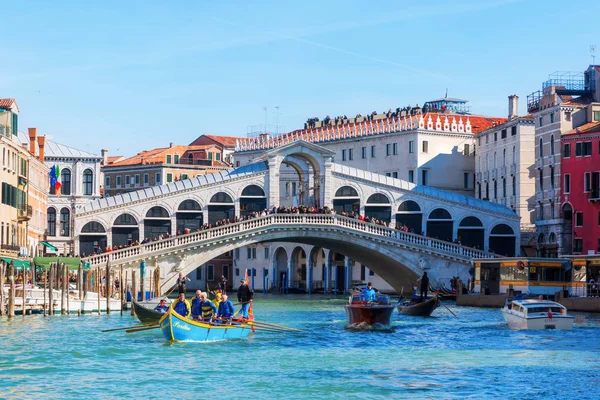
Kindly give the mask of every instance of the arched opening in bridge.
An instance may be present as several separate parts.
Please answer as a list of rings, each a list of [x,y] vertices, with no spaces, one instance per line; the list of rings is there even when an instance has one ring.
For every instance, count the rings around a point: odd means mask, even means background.
[[[333,200],[333,207],[337,214],[341,214],[344,213],[350,216],[354,214],[360,212],[360,198],[358,192],[353,187],[349,186],[343,186],[338,189],[335,194],[335,198]]]
[[[278,247],[273,254],[272,261],[273,265],[272,266],[273,271],[272,282],[274,289],[280,290],[284,286],[284,282],[286,278],[286,273],[288,262],[288,256],[286,250],[282,247]]]
[[[260,213],[267,208],[267,202],[264,190],[260,187],[256,185],[249,185],[243,189],[242,193],[240,197],[240,212],[241,216],[246,216],[254,212]]]
[[[344,270],[346,257],[343,254],[330,251],[331,269],[330,273],[330,277],[331,281],[328,287],[334,289],[337,281],[337,292],[343,292],[345,284],[344,281]]]
[[[399,205],[397,214],[396,215],[396,225],[401,226],[406,226],[409,232],[415,233],[419,234],[422,233],[422,212],[420,206],[416,202],[411,200],[408,200],[403,202]]]
[[[509,257],[515,257],[515,245],[516,237],[512,228],[505,224],[498,224],[492,228],[489,239],[489,251],[499,255],[503,255]]]
[[[441,208],[437,208],[430,213],[427,223],[427,236],[431,238],[447,241],[453,241],[453,220],[451,214],[446,210]]]
[[[391,205],[390,201],[386,195],[379,193],[375,193],[368,198],[365,207],[365,215],[371,218],[375,218],[380,221],[384,221],[388,224],[391,220]]]
[[[323,248],[314,246],[311,250],[309,256],[307,267],[307,271],[312,267],[312,290],[323,290],[324,286],[323,287],[324,282],[325,272],[326,259],[325,252]]]
[[[144,221],[144,237],[155,241],[161,235],[172,234],[171,227],[171,218],[168,211],[164,208],[160,206],[153,206],[146,214]]]
[[[112,235],[111,245],[119,247],[122,246],[127,246],[136,241],[139,240],[139,230],[138,223],[135,217],[127,213],[125,213],[116,218],[111,229]]]
[[[484,250],[484,228],[481,220],[476,217],[470,216],[462,219],[459,225],[458,234],[458,239],[461,245],[474,248]]]
[[[302,247],[299,246],[294,248],[291,255],[291,270],[292,281],[290,287],[296,288],[302,290],[306,289],[307,273],[307,264],[306,253]]]
[[[320,184],[321,186],[321,167],[319,162],[310,151],[303,151],[289,154],[282,160],[279,171],[280,191],[279,205],[284,206],[295,206],[302,205],[320,207],[321,195]]]
[[[84,225],[81,230],[79,237],[79,252],[81,256],[87,256],[91,254],[103,252],[106,250],[107,244],[107,238],[106,231],[103,225],[95,221],[91,221]]]
[[[233,200],[230,195],[224,192],[219,192],[211,197],[208,207],[208,216],[209,224],[216,225],[217,221],[226,220],[232,221],[235,216],[235,208]]]
[[[200,205],[196,200],[189,199],[182,202],[178,207],[176,214],[176,226],[177,232],[184,233],[186,228],[193,232],[199,229],[203,224],[203,215],[202,210]]]
[[[572,254],[573,250],[573,209],[570,203],[565,203],[562,208],[563,228],[562,253],[565,254]],[[598,223],[600,224],[600,220]]]

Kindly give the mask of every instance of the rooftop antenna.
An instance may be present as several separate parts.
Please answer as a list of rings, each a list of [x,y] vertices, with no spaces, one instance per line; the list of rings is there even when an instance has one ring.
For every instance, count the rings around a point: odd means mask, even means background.
[[[590,45],[590,54],[592,61],[592,65],[595,65],[595,57],[596,45]]]
[[[265,132],[263,133],[267,133],[268,127],[267,128],[268,114],[268,108],[265,104],[265,106],[263,106],[263,110],[265,111]]]

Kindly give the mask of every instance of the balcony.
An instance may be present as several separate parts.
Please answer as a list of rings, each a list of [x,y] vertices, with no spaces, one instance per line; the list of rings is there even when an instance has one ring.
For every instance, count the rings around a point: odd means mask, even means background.
[[[507,168],[508,167],[504,166],[500,168],[500,177],[506,177],[507,175]]]
[[[9,256],[18,256],[20,252],[20,247],[15,245],[4,244],[0,244],[0,254],[3,254]]]
[[[543,192],[537,192],[536,195],[536,201],[540,203],[542,203],[544,199],[543,196]]]
[[[32,206],[28,205],[22,205],[17,208],[17,218],[18,222],[25,222],[30,220],[32,216],[33,212]]]
[[[512,176],[513,174],[513,176],[517,174],[517,166],[516,164],[512,164],[510,167],[510,172]]]
[[[594,203],[595,202],[600,202],[600,189],[593,189],[588,193],[589,197],[589,201]]]
[[[491,172],[492,181],[493,180],[497,180],[498,176],[497,178],[498,171],[497,169],[493,169]]]
[[[543,167],[543,158],[537,158],[536,161],[536,168],[538,169],[542,169]]]
[[[550,189],[548,190],[547,191],[547,199],[550,201],[554,201],[560,194],[558,189]]]
[[[484,181],[488,181],[490,180],[489,177],[489,171],[486,171],[483,173]]]

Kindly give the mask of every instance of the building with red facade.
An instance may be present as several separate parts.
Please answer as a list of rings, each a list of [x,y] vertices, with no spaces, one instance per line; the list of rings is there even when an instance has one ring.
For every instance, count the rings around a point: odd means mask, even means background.
[[[562,163],[562,211],[564,226],[565,239],[571,238],[573,254],[600,254],[600,103],[592,103],[588,108],[588,123],[561,135]]]

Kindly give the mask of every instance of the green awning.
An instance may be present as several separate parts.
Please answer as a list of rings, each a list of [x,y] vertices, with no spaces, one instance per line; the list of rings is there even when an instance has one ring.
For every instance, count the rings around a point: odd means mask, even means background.
[[[1,259],[7,263],[12,263],[15,268],[20,269],[24,267],[29,268],[30,266],[30,262],[28,261],[17,259],[6,257],[2,257]]]
[[[49,269],[50,265],[58,262],[66,264],[70,270],[78,270],[81,259],[77,257],[34,257],[34,264],[39,267],[41,267],[45,269]]]
[[[58,251],[58,248],[51,244],[45,241],[41,241],[39,242],[50,250],[54,251]]]

